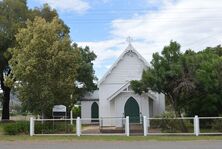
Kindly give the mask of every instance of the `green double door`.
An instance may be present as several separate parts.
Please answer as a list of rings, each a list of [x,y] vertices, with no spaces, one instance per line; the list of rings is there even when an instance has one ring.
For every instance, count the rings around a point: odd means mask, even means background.
[[[132,97],[130,97],[127,101],[124,107],[124,111],[125,117],[128,116],[129,116],[129,122],[132,123],[139,123],[140,121],[140,117],[139,106],[136,100]]]

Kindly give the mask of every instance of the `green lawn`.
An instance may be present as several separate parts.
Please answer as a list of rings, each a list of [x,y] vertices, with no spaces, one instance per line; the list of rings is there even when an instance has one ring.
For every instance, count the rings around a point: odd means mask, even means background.
[[[4,124],[0,123],[0,135],[3,134],[3,125]]]
[[[123,136],[83,136],[79,137],[75,136],[35,136],[31,137],[27,135],[7,136],[9,135],[0,135],[0,141],[79,141],[77,140],[82,141],[183,141],[202,140],[222,140],[222,136],[198,136],[200,137],[192,136],[149,136],[145,137],[141,136],[129,136],[131,137]]]

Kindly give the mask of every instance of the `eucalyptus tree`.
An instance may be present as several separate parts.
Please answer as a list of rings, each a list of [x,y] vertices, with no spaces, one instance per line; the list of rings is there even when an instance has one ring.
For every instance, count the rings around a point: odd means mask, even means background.
[[[8,50],[9,48],[14,47],[16,43],[15,39],[15,35],[18,31],[18,29],[25,26],[25,23],[27,19],[29,10],[28,9],[27,5],[26,0],[3,0],[1,1],[0,2],[0,51],[0,80],[1,88],[3,91],[3,97],[2,104],[3,108],[2,113],[2,120],[8,120],[9,118],[9,108],[10,94],[11,88],[6,85],[5,84],[5,76],[7,76],[11,74],[11,69],[10,69],[8,61],[10,60],[11,56]]]
[[[40,8],[29,9],[27,5],[27,0],[3,0],[1,1],[0,2],[0,53],[0,82],[1,88],[3,91],[3,98],[1,102],[3,107],[2,114],[2,120],[9,120],[10,115],[9,114],[9,106],[10,98],[11,86],[7,86],[7,84],[11,84],[6,82],[6,78],[11,76],[11,68],[9,64],[9,60],[11,59],[11,55],[8,49],[16,46],[16,40],[15,36],[18,32],[19,29],[22,28],[26,27],[26,23],[27,19],[32,20],[37,16],[39,16],[45,18],[48,22],[52,21],[54,17],[58,17],[56,10],[52,9],[46,4],[42,5],[44,6]],[[60,23],[63,24],[67,31],[68,33],[69,29],[66,25],[65,25],[63,21],[60,19]]]
[[[70,96],[73,92],[75,86],[74,82],[76,81],[77,75],[77,71],[79,67],[80,59],[80,54],[79,50],[74,49],[71,45],[71,40],[65,26],[61,24],[59,19],[55,17],[51,22],[47,22],[44,18],[36,17],[33,22],[31,21],[27,21],[27,27],[19,30],[18,34],[16,36],[17,46],[11,49],[12,59],[9,61],[13,71],[12,81],[15,77],[17,81],[20,80],[15,83],[18,93],[19,97],[22,101],[22,102],[30,112],[37,113],[41,113],[45,115],[49,114],[54,104],[63,104],[69,106],[73,101],[70,100]]]

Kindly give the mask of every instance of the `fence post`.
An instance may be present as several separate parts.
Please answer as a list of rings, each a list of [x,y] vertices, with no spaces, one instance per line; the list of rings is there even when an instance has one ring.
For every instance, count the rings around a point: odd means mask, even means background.
[[[147,117],[145,116],[143,116],[143,126],[144,132],[144,136],[147,136]]]
[[[73,113],[71,109],[70,114],[70,124],[73,125]]]
[[[130,132],[129,131],[129,116],[126,116],[125,130],[126,136],[129,136]]]
[[[77,136],[80,136],[81,134],[81,122],[80,117],[77,117],[76,122],[76,132]]]
[[[30,136],[33,136],[34,134],[34,121],[33,117],[30,117]]]
[[[194,120],[194,134],[197,136],[199,136],[200,130],[199,123],[199,119],[197,115],[195,115]]]

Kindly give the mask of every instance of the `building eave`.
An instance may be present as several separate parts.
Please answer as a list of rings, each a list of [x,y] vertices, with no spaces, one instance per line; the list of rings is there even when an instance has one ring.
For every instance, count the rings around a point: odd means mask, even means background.
[[[128,82],[122,86],[115,92],[110,96],[106,99],[110,101],[113,99],[118,95],[127,87],[130,85],[130,82]]]

